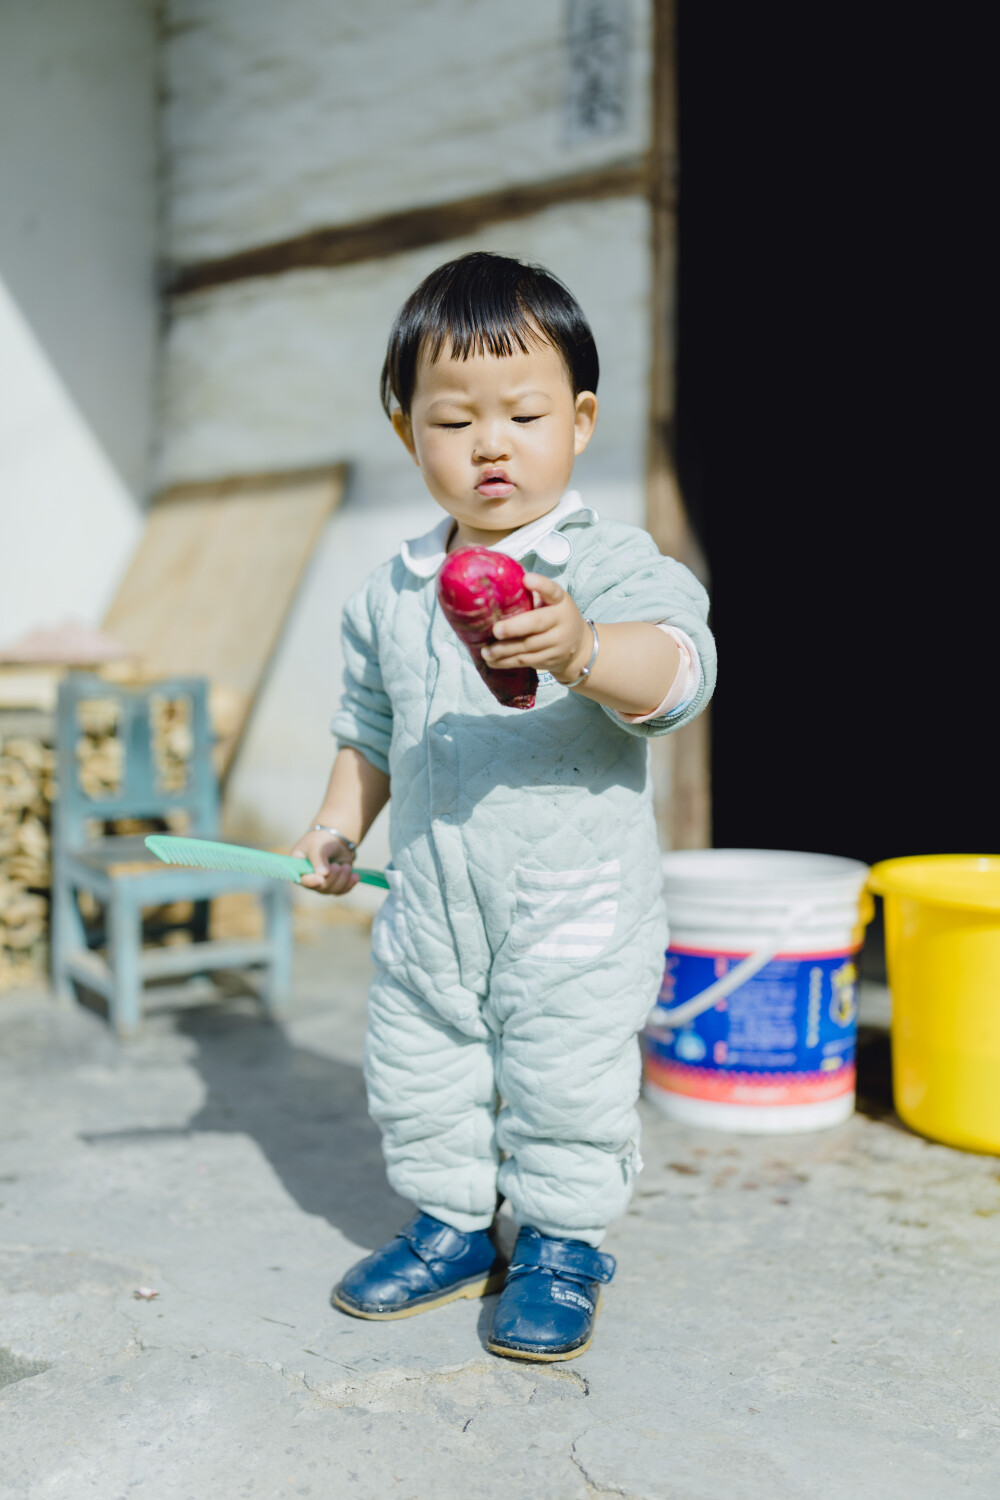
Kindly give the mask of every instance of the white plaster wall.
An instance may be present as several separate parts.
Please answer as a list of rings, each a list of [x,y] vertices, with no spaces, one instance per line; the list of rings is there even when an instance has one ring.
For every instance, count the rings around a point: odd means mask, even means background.
[[[313,228],[548,177],[641,153],[647,146],[650,0],[627,0],[630,38],[626,116],[619,132],[570,145],[564,120],[567,0],[309,0],[167,0],[165,7],[165,141],[168,173],[167,252],[177,262],[211,257]]]
[[[564,207],[464,240],[354,267],[260,279],[179,300],[166,341],[161,414],[160,482],[343,459],[353,464],[346,502],[328,528],[293,610],[230,783],[228,802],[232,825],[254,830],[273,843],[300,833],[319,801],[332,755],[328,724],[340,690],[339,616],[345,600],[370,570],[396,550],[401,539],[429,529],[440,515],[380,408],[377,386],[388,330],[399,304],[433,265],[472,248],[487,248],[540,261],[565,279],[591,318],[602,363],[598,431],[574,478],[587,497],[606,513],[641,523],[648,395],[649,223],[646,202],[633,199]],[[373,863],[385,858],[384,831],[371,834],[365,856]]]
[[[95,624],[103,617],[116,583],[138,541],[142,523],[136,504],[87,423],[83,420],[50,360],[4,285],[0,281],[0,643],[9,643],[34,626],[73,617]]]
[[[157,107],[155,6],[152,0],[1,0],[0,23],[0,276],[42,346],[66,393],[129,492],[139,500],[145,493],[158,313],[155,283],[157,216]]]
[[[594,328],[601,361],[601,423],[585,459],[590,475],[607,480],[638,477],[642,470],[648,360],[649,218],[644,200],[631,198],[564,206],[463,239],[337,270],[312,270],[249,280],[176,300],[165,343],[159,414],[158,484],[223,475],[230,472],[323,463],[332,457],[353,459],[379,469],[378,492],[387,499],[411,492],[415,473],[392,434],[377,396],[388,331],[399,307],[423,276],[443,261],[479,247],[542,263],[565,280],[582,304]]]

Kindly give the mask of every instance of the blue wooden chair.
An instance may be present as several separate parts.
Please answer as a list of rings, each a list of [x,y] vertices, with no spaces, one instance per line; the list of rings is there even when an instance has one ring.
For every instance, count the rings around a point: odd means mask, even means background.
[[[217,836],[219,801],[205,679],[176,677],[143,689],[128,689],[92,676],[71,674],[60,687],[57,720],[59,795],[54,811],[51,952],[52,984],[61,995],[74,997],[74,981],[105,997],[112,1026],[120,1036],[135,1033],[141,1021],[143,984],[148,981],[254,966],[265,969],[259,994],[268,1013],[277,1018],[286,1010],[290,995],[292,953],[291,892],[286,884],[245,873],[165,866],[145,848],[143,837],[92,835],[111,819],[161,819],[174,811],[187,814],[186,834],[210,838]],[[80,710],[88,700],[114,703],[117,735],[125,750],[119,786],[108,796],[88,795],[81,783],[77,749],[81,739]],[[192,745],[184,786],[165,789],[162,765],[157,765],[151,716],[158,700],[189,702]],[[252,891],[265,906],[266,935],[263,939],[208,940],[208,903],[215,896],[234,891]],[[194,917],[188,924],[196,941],[184,945],[143,948],[143,908],[194,901]],[[77,894],[86,891],[104,908],[104,931],[88,935]]]

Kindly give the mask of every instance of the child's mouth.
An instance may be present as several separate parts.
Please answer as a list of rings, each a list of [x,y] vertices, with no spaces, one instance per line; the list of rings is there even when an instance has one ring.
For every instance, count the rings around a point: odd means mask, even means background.
[[[503,470],[492,470],[483,474],[476,486],[476,491],[486,498],[503,498],[512,493],[515,487]]]

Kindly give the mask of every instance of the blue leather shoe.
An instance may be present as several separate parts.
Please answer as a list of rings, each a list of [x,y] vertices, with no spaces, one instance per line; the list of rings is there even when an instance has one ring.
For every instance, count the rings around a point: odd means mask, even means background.
[[[580,1241],[548,1237],[529,1225],[520,1230],[502,1294],[497,1305],[487,1348],[496,1355],[538,1361],[556,1361],[576,1357],[590,1347],[600,1299],[600,1283],[610,1282],[616,1268],[615,1258]]]
[[[421,1212],[395,1238],[352,1267],[331,1293],[331,1304],[348,1314],[366,1319],[385,1320],[403,1318],[437,1307],[458,1298],[478,1298],[501,1289],[505,1266],[489,1229],[465,1234]]]

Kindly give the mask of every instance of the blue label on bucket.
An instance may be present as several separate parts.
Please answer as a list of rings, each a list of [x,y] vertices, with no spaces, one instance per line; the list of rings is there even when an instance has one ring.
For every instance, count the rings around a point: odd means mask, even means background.
[[[857,967],[853,953],[775,958],[749,981],[683,1026],[672,1029],[666,1014],[701,993],[743,960],[742,956],[699,952],[672,947],[667,953],[663,986],[645,1035],[647,1071],[651,1081],[673,1091],[707,1099],[734,1102],[803,1103],[832,1098],[853,1088],[857,1022]]]

